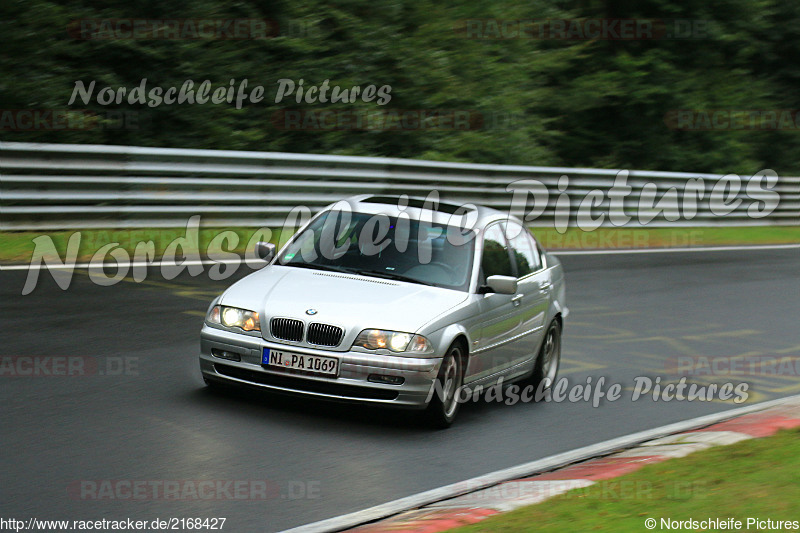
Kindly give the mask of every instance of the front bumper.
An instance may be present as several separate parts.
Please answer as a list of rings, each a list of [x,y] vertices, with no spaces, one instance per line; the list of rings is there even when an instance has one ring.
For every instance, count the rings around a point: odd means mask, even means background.
[[[259,337],[231,332],[204,325],[201,331],[200,368],[206,380],[255,386],[275,391],[291,393],[339,401],[353,401],[412,408],[421,408],[425,407],[442,358],[417,358],[390,356],[348,351],[342,352],[293,346],[267,341]],[[312,376],[284,370],[273,370],[261,365],[262,352],[264,347],[296,353],[339,358],[339,377]],[[384,375],[401,377],[405,380],[399,385],[370,382],[369,376]],[[214,353],[231,352],[240,356],[240,361],[229,360],[212,355],[212,349]]]

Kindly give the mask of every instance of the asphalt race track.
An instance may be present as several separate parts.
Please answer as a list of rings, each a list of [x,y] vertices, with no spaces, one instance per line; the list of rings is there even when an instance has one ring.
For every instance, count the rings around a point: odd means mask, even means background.
[[[68,290],[61,290],[46,271],[32,294],[21,296],[27,271],[0,271],[2,338],[0,377],[0,443],[0,513],[1,517],[82,520],[110,519],[227,518],[223,532],[275,531],[343,514],[503,468],[634,432],[737,406],[729,401],[654,401],[650,395],[631,402],[635,376],[662,377],[662,385],[679,380],[678,357],[800,359],[800,249],[710,252],[563,256],[571,314],[565,323],[562,375],[575,384],[602,377],[626,387],[620,400],[593,407],[590,402],[518,404],[475,403],[464,406],[454,427],[437,433],[419,425],[411,413],[320,402],[258,392],[214,394],[204,388],[198,369],[199,328],[209,300],[235,279],[250,271],[243,267],[229,280],[212,282],[207,274],[166,281],[154,269],[143,283],[127,280],[107,288],[93,284],[84,271],[77,271]],[[693,383],[750,383],[750,402],[800,393],[799,367],[765,367],[730,377],[717,372],[688,371]],[[156,491],[169,482],[196,487],[201,479],[231,484],[208,499],[185,492],[181,500],[167,499]],[[142,494],[104,492],[103,486],[127,487],[138,481],[154,488]],[[45,357],[64,357],[76,370],[47,373]],[[21,360],[45,365],[32,375],[18,376]]]

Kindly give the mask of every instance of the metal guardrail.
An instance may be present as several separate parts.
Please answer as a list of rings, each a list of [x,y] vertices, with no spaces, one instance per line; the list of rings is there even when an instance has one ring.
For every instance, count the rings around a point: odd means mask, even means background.
[[[572,220],[589,191],[600,190],[604,197],[592,212],[608,212],[608,194],[618,170],[453,163],[406,159],[265,152],[156,148],[125,146],[0,142],[0,230],[166,227],[184,227],[190,215],[201,214],[203,226],[282,226],[287,214],[296,206],[308,206],[312,211],[349,195],[368,193],[424,196],[437,189],[441,200],[453,203],[478,203],[509,212],[513,196],[509,185],[520,180],[538,180],[550,191],[546,209],[530,225],[549,226],[555,221],[559,177],[569,176],[567,189]],[[800,177],[780,177],[772,190],[781,199],[767,217],[753,219],[747,210],[770,194],[753,186],[754,194],[745,187],[751,178],[746,176],[737,197],[743,200],[732,212],[722,215],[713,213],[708,201],[721,175],[631,170],[627,182],[632,189],[624,204],[626,212],[635,216],[629,225],[637,225],[636,210],[644,185],[653,183],[658,189],[656,201],[671,209],[684,204],[662,196],[672,186],[681,193],[689,180],[702,178],[702,198],[692,219],[669,220],[662,211],[650,222],[650,226],[757,225],[800,225]],[[602,225],[611,225],[608,215]]]

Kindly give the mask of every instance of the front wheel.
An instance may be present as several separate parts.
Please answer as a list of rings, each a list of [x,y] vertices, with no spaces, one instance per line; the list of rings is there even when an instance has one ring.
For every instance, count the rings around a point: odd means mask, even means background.
[[[561,343],[561,328],[558,320],[553,320],[549,326],[537,358],[531,380],[534,390],[538,391],[541,385],[543,390],[548,390],[555,382],[560,365]]]
[[[433,427],[441,429],[449,427],[454,421],[459,408],[458,391],[463,382],[463,374],[462,349],[458,344],[454,344],[448,350],[444,358],[438,375],[433,385],[434,389],[432,398],[429,403],[426,413],[428,421]]]

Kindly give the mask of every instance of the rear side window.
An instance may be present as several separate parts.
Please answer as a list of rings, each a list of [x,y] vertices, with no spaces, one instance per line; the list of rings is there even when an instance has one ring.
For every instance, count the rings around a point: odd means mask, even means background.
[[[527,229],[515,223],[508,223],[507,235],[516,235],[509,240],[516,265],[518,277],[523,277],[539,269],[541,264],[539,255],[534,241]]]
[[[493,275],[514,276],[507,245],[501,224],[493,224],[485,229],[484,240],[484,246],[482,260],[482,267],[484,279]]]

